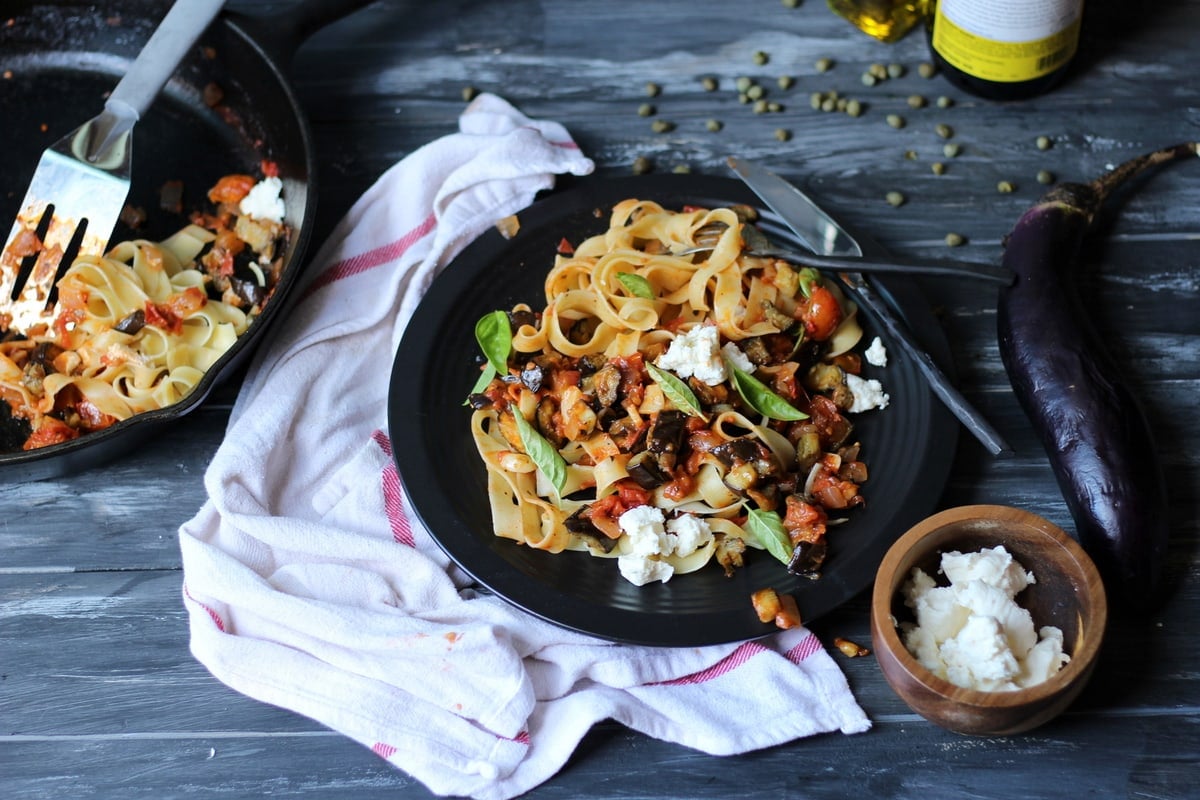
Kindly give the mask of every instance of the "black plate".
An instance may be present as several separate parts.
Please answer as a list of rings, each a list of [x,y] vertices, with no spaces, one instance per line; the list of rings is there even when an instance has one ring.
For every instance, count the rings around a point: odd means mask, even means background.
[[[575,243],[606,228],[612,204],[629,197],[647,198],[673,209],[688,204],[710,207],[739,203],[762,205],[739,181],[688,174],[607,179],[591,178],[545,197],[520,214],[520,230],[510,241],[489,229],[438,276],[407,326],[394,363],[389,396],[389,427],[400,472],[413,509],[451,559],[483,586],[529,613],[574,630],[616,641],[664,646],[695,646],[756,638],[776,630],[759,622],[749,603],[752,591],[767,586],[795,595],[804,618],[810,621],[839,606],[868,586],[889,544],[934,509],[946,482],[956,446],[957,425],[898,347],[889,347],[889,365],[882,369],[867,367],[867,376],[880,378],[891,397],[890,407],[858,416],[855,429],[871,474],[863,489],[867,505],[850,513],[850,522],[830,530],[827,567],[818,581],[795,577],[764,551],[749,551],[746,566],[729,579],[715,566],[639,588],[622,579],[614,562],[579,553],[549,554],[494,536],[486,494],[486,473],[469,431],[470,409],[462,404],[478,375],[479,353],[473,334],[475,322],[486,313],[524,302],[538,309],[544,302],[543,282],[561,238]],[[928,307],[908,280],[891,280],[886,289],[902,307],[905,320],[938,361],[948,361],[948,344]],[[776,240],[796,243],[776,216],[764,210],[762,226]],[[880,327],[862,311],[867,343]]]

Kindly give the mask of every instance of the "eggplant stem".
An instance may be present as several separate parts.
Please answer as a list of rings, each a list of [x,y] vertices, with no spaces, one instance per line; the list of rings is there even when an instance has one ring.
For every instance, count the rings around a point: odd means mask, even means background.
[[[1111,193],[1124,182],[1142,172],[1166,162],[1180,158],[1200,155],[1200,142],[1185,142],[1144,154],[1128,160],[1089,184],[1090,188],[1096,192],[1099,201],[1103,203]]]

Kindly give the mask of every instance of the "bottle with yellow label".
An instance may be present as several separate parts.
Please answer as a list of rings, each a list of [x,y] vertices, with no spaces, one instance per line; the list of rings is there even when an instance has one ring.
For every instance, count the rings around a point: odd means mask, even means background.
[[[1027,98],[1048,91],[1065,75],[1077,50],[1083,10],[1083,0],[936,0],[929,18],[929,43],[933,61],[952,83],[970,92],[989,99],[1012,100]]]

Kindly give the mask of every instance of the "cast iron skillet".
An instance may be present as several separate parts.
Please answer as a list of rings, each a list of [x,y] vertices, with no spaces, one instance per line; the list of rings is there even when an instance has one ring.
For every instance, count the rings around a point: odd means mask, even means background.
[[[314,218],[316,165],[308,123],[286,77],[287,63],[302,41],[318,28],[367,4],[368,0],[312,0],[275,17],[248,17],[228,9],[210,26],[137,127],[133,139],[133,176],[129,202],[146,210],[149,219],[135,233],[119,225],[112,242],[134,235],[152,240],[170,235],[185,224],[187,212],[204,206],[206,190],[222,176],[237,171],[256,175],[261,159],[275,160],[284,183],[285,220],[293,232],[284,254],[284,267],[274,296],[240,339],[206,374],[192,394],[171,407],[139,415],[73,441],[25,452],[19,449],[29,431],[27,423],[11,418],[7,403],[0,402],[0,480],[16,481],[45,479],[89,468],[132,451],[153,432],[197,407],[217,383],[241,365],[275,319],[281,315],[290,288],[297,280]],[[171,5],[169,0],[102,0],[98,2],[6,2],[0,9],[0,225],[10,226],[43,148],[99,111],[106,97]],[[160,210],[160,188],[169,180],[184,181],[183,215]],[[205,87],[220,86],[222,102],[212,107],[205,100]]]

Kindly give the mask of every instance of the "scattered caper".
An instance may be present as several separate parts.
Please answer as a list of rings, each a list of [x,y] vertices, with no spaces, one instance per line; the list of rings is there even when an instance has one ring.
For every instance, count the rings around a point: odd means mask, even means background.
[[[863,111],[863,105],[858,99],[851,99],[847,101],[845,112],[852,117],[857,117],[861,115]]]
[[[1043,135],[1037,137],[1035,144],[1039,150],[1047,150],[1051,148],[1053,144],[1052,140],[1048,137]]]
[[[861,78],[862,83],[866,86],[874,86],[877,82],[877,78],[873,75],[869,73],[864,73]]]
[[[462,89],[461,95],[464,102],[469,102],[475,98],[479,93],[478,89],[472,86],[467,86]]]
[[[775,130],[774,136],[778,141],[785,142],[790,140],[792,136],[791,132],[786,129],[780,128]]]
[[[918,65],[917,71],[920,76],[927,79],[931,78],[936,74],[937,70],[934,64],[927,62],[923,62]]]
[[[814,66],[817,71],[823,73],[832,69],[834,65],[834,60],[824,57],[819,59],[815,62]]]
[[[719,83],[717,79],[713,77],[704,77],[701,82],[702,88],[706,91],[710,92],[715,91],[719,88]]]
[[[835,104],[836,110],[840,111],[844,111],[847,107],[849,102],[849,98],[841,97],[837,99]]]
[[[794,84],[794,78],[789,75],[782,75],[777,80],[777,85],[784,90],[790,89]]]
[[[755,51],[752,58],[754,63],[759,66],[767,64],[769,61],[769,55],[763,51]]]
[[[1052,184],[1056,181],[1056,177],[1052,172],[1043,169],[1038,172],[1036,177],[1038,182],[1045,185]]]
[[[757,114],[765,113],[769,111],[769,103],[764,99],[759,99],[754,102],[753,108],[753,112]]]
[[[894,79],[903,77],[906,73],[906,69],[903,65],[896,63],[887,64],[886,71],[887,76]]]
[[[904,152],[904,158],[907,160],[915,160],[919,157],[915,150],[909,149]]]
[[[959,144],[951,142],[944,145],[943,148],[943,153],[946,158],[955,158],[961,153],[961,147]]]
[[[900,129],[906,126],[906,120],[902,116],[895,114],[890,114],[885,118],[888,125],[896,129]]]
[[[996,187],[998,192],[1005,194],[1011,193],[1016,190],[1014,184],[1007,180],[1003,180],[998,182]]]
[[[640,156],[635,159],[632,166],[632,170],[634,174],[646,174],[653,170],[653,163],[648,157]]]
[[[691,167],[686,164],[679,164],[672,167],[672,172],[676,174],[691,174]]]
[[[645,86],[645,94],[649,97],[657,97],[661,92],[661,86],[654,82],[647,82]]]
[[[953,129],[949,126],[940,122],[935,128],[936,135],[941,138],[946,139],[953,137],[954,133]]]
[[[955,232],[946,233],[944,240],[946,245],[950,247],[957,247],[962,245],[966,242],[965,237]]]
[[[767,106],[767,110],[772,113],[778,113],[783,111],[783,105],[777,102],[768,102]]]
[[[748,97],[753,100],[761,99],[765,94],[765,89],[760,85],[755,84],[748,87],[745,92]]]
[[[656,109],[652,104],[644,103],[639,106],[637,114],[640,116],[651,116],[655,114]]]
[[[723,124],[720,120],[714,119],[708,119],[705,124],[706,129],[711,132],[718,132],[723,129]]]
[[[656,133],[666,133],[675,130],[675,124],[666,120],[656,119],[651,123],[651,130]]]
[[[886,66],[880,63],[874,63],[869,66],[868,70],[869,74],[873,75],[877,80],[886,80],[888,77],[888,71]]]
[[[918,94],[908,96],[907,103],[910,108],[917,109],[925,107],[927,103],[926,97]]]
[[[821,111],[831,112],[835,110],[837,101],[834,97],[825,97],[821,104]]]
[[[888,204],[894,207],[898,207],[902,205],[906,202],[906,198],[904,194],[898,191],[888,191],[885,197]]]
[[[824,99],[822,93],[818,92],[813,92],[810,96],[810,106],[815,110],[820,110]]]
[[[751,102],[747,94],[743,92],[744,93],[739,93],[739,102],[742,104],[747,104]]]
[[[940,175],[944,174],[945,170],[945,165],[941,162],[934,162],[930,165],[931,167],[931,171],[936,175]]]
[[[782,4],[785,8],[796,8],[800,6],[802,0],[781,0]]]
[[[746,92],[754,82],[749,77],[741,76],[736,79],[735,84],[736,87],[739,92]]]

